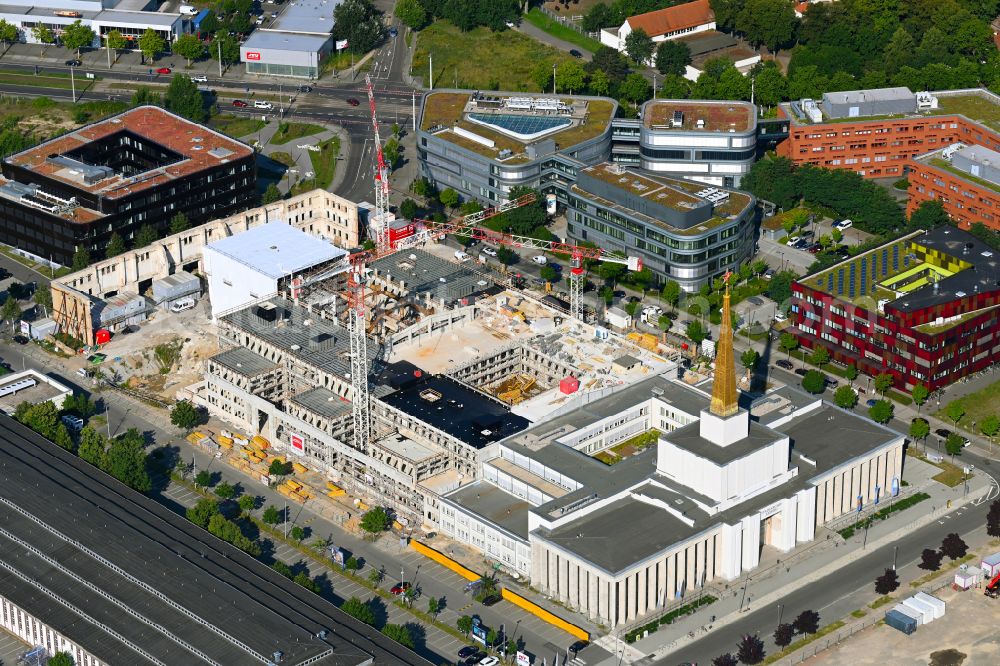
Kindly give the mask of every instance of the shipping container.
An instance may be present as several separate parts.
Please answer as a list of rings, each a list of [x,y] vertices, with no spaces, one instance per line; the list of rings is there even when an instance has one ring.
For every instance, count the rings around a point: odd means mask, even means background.
[[[920,625],[924,624],[924,614],[902,603],[895,606],[893,610],[908,616],[915,620],[919,626]]]
[[[923,592],[919,592],[913,597],[917,600],[929,605],[933,609],[935,618],[936,619],[943,617],[946,612],[946,604],[941,600]]]
[[[893,609],[886,612],[885,617],[885,623],[889,626],[898,630],[905,634],[910,635],[916,631],[918,624],[914,618],[899,612]]]
[[[934,610],[932,607],[911,597],[902,601],[902,605],[903,605],[923,614],[923,620],[922,624],[929,624],[935,619]]]

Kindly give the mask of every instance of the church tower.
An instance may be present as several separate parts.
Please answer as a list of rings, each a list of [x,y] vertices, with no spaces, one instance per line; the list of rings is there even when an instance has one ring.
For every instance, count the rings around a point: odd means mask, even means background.
[[[729,284],[731,273],[724,275],[725,289],[719,338],[716,345],[716,355],[710,409],[701,411],[700,426],[701,437],[723,448],[748,436],[749,430],[749,412],[739,409],[733,341],[733,336]]]

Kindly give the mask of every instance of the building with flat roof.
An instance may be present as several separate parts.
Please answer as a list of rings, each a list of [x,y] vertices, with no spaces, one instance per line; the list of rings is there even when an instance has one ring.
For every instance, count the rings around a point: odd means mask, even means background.
[[[312,79],[318,79],[320,72],[320,63],[334,48],[332,33],[334,22],[333,11],[344,0],[300,0],[280,6],[275,18],[267,27],[256,29],[240,47],[240,58],[245,63],[247,73],[254,74]]]
[[[73,395],[73,389],[35,370],[31,369],[25,371],[8,374],[0,376],[0,410],[7,414],[13,414],[20,403],[27,402],[34,404],[40,404],[46,402],[50,402],[61,411],[65,398]]]
[[[193,226],[248,208],[256,201],[256,180],[253,149],[241,142],[155,106],[142,106],[85,126],[3,159],[0,183],[0,241],[36,255],[69,265],[76,248],[86,248],[92,256],[102,256],[113,232],[129,243],[143,226],[150,226],[161,233],[168,229],[172,217],[182,212]]]
[[[441,531],[508,569],[529,577],[533,588],[593,620],[613,627],[634,626],[682,600],[756,569],[765,550],[779,555],[814,540],[817,529],[845,515],[873,510],[880,500],[902,493],[903,435],[789,387],[774,388],[744,408],[738,402],[731,327],[723,325],[711,392],[659,375],[600,395],[592,393],[568,404],[556,415],[499,442],[494,457],[484,460],[482,479],[446,494],[441,501]],[[729,294],[724,299],[724,323],[729,321]]]
[[[1000,349],[993,338],[1000,332],[1000,265],[995,251],[965,231],[951,227],[942,227],[926,232],[915,232],[792,283],[791,329],[805,348],[825,347],[835,361],[854,366],[871,377],[886,373],[893,376],[897,388],[909,391],[918,382],[935,391],[963,377],[975,373],[1000,360]]]
[[[406,665],[426,666],[429,662],[241,551],[46,440],[5,415],[0,417],[0,449],[4,460],[18,463],[0,465],[0,608],[0,626],[50,656],[60,651],[68,652],[76,664],[95,666],[197,663],[233,664],[270,663],[325,666]]]
[[[167,50],[181,34],[190,31],[188,18],[178,13],[156,11],[157,3],[151,0],[33,0],[26,2],[7,0],[0,7],[0,19],[6,20],[18,30],[18,42],[39,43],[33,32],[34,26],[45,25],[58,40],[67,26],[78,21],[94,30],[95,40],[90,46],[95,48],[104,45],[106,34],[117,30],[129,41],[129,48],[138,49],[138,39],[147,29],[151,29],[163,39]]]
[[[277,293],[283,281],[287,288],[294,288],[297,280],[301,282],[305,273],[312,270],[330,271],[331,276],[348,268],[344,260],[348,253],[324,239],[307,233],[281,221],[275,221],[211,243],[204,250],[204,272],[207,277],[213,320],[220,315]]]
[[[753,254],[756,199],[750,194],[657,175],[644,175],[610,163],[581,169],[569,192],[567,211],[569,238],[576,241],[597,243],[602,248],[619,251],[628,256],[639,256],[661,284],[669,279],[677,281],[683,290],[693,292],[728,270],[734,270]]]
[[[1000,152],[981,146],[968,146],[962,143],[955,143],[948,147],[929,152],[915,157],[909,165],[907,214],[911,215],[925,201],[939,201],[949,216],[961,227],[966,229],[979,222],[992,230],[1000,230],[1000,217],[996,211],[1000,209]]]
[[[777,152],[797,164],[812,164],[826,168],[850,169],[865,177],[900,177],[905,175],[914,157],[958,142],[1000,150],[1000,97],[984,89],[939,91],[914,93],[906,88],[883,89],[825,93],[821,101],[806,99],[780,104],[781,113],[789,122],[788,138],[778,145]]]

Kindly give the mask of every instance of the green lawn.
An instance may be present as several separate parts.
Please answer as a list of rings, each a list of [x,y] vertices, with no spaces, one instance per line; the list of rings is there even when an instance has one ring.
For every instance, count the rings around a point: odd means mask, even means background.
[[[71,89],[71,82],[68,77],[65,78],[57,76],[24,74],[4,72],[0,72],[0,83],[5,84],[44,88],[55,88],[69,90]],[[76,86],[77,91],[80,92],[89,85],[92,84],[92,81],[82,77],[77,77]]]
[[[554,37],[571,43],[593,53],[600,47],[602,43],[564,25],[545,14],[536,7],[531,9],[524,17],[528,22]]]
[[[303,179],[292,188],[293,195],[317,188],[326,189],[330,186],[335,172],[340,145],[340,137],[334,137],[319,144],[321,148],[319,152],[310,151],[309,154],[315,178]]]
[[[978,425],[986,416],[993,415],[1000,416],[1000,380],[976,392],[948,403],[933,415],[949,424],[954,423],[947,413],[948,405],[958,403],[964,408],[965,413],[959,421],[957,426],[973,431],[972,422],[977,424],[974,434],[979,434]]]
[[[213,117],[209,123],[212,128],[229,136],[237,138],[253,134],[264,127],[265,123],[259,118],[226,114]]]
[[[1000,111],[992,101],[976,94],[944,96],[939,98],[939,113],[957,113],[987,125],[994,129],[1000,128]]]
[[[495,33],[487,28],[478,28],[464,33],[447,21],[439,20],[418,33],[411,73],[427,82],[429,54],[433,54],[435,88],[453,88],[520,91],[541,91],[532,78],[533,71],[543,62],[550,70],[552,65],[575,61],[569,54],[542,44],[522,34],[511,30]]]
[[[281,145],[300,138],[323,132],[325,128],[321,126],[313,124],[289,122],[290,123],[282,123],[279,128],[270,141],[270,143],[277,145]]]
[[[293,157],[289,153],[277,151],[269,154],[267,157],[287,167],[294,167],[296,163]]]

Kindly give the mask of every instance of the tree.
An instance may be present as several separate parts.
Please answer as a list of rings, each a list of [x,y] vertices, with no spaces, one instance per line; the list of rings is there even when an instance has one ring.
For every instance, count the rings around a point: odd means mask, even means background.
[[[793,627],[797,633],[808,634],[816,633],[818,629],[820,617],[818,613],[812,610],[805,610],[799,614],[793,623]]]
[[[291,528],[289,533],[293,540],[298,542],[302,542],[306,537],[306,530],[300,526],[296,525]]]
[[[794,629],[791,623],[782,623],[777,626],[773,635],[773,640],[778,647],[783,648],[790,644],[794,635]]]
[[[869,417],[878,423],[883,424],[887,423],[892,419],[894,411],[894,407],[892,403],[884,399],[882,399],[875,402],[873,406],[869,408]]]
[[[579,93],[585,88],[586,82],[586,73],[582,65],[574,61],[563,63],[563,64],[557,68],[556,77],[557,88],[562,91],[571,93],[575,92]]]
[[[221,513],[220,507],[217,501],[206,498],[198,500],[195,506],[191,507],[186,510],[186,517],[193,523],[206,530],[212,517]]]
[[[929,422],[921,418],[916,418],[911,421],[909,432],[910,437],[915,440],[923,440],[930,434],[930,427]]]
[[[13,325],[21,319],[23,312],[16,298],[10,295],[8,295],[3,304],[2,309],[0,309],[0,315],[4,321],[10,322]]]
[[[270,525],[277,525],[285,521],[284,511],[278,509],[275,505],[270,505],[263,511],[262,518],[264,522]]]
[[[695,319],[690,321],[687,325],[685,333],[688,338],[693,341],[696,345],[700,345],[707,337],[707,333],[699,320]]]
[[[419,206],[414,200],[407,198],[400,204],[399,211],[401,216],[405,219],[411,220],[416,217],[419,211]]]
[[[138,40],[139,49],[145,59],[154,60],[156,56],[164,50],[165,46],[164,39],[155,31],[151,28],[147,28]]]
[[[394,13],[404,25],[414,30],[420,30],[427,25],[428,19],[427,12],[418,0],[398,0],[395,7]]]
[[[104,470],[129,487],[140,492],[147,492],[151,489],[152,485],[147,469],[147,459],[144,451],[145,441],[141,433],[135,428],[130,428],[127,432],[111,440],[110,446],[104,459]]]
[[[557,280],[559,276],[558,270],[550,265],[544,265],[540,271],[540,275],[541,279],[547,282],[553,282]]]
[[[459,202],[459,195],[457,191],[452,188],[447,188],[440,193],[439,198],[441,204],[449,208],[455,208]]]
[[[78,456],[85,461],[95,466],[100,467],[102,466],[101,462],[105,452],[107,441],[103,435],[91,426],[85,426],[80,433],[80,441],[78,449]]]
[[[835,404],[840,407],[846,409],[851,409],[855,407],[858,401],[858,394],[851,386],[841,386],[836,391],[834,395]]]
[[[845,376],[853,387],[853,381],[856,380],[859,375],[859,372],[857,367],[853,365],[849,365],[846,369]]]
[[[344,564],[344,569],[348,571],[356,571],[360,569],[360,564],[357,558],[353,556],[349,556],[346,560]]]
[[[49,309],[52,307],[52,299],[50,287],[46,284],[39,284],[34,292],[33,299],[35,303]]]
[[[72,258],[72,268],[75,272],[81,270],[87,267],[91,262],[91,258],[88,250],[84,247],[77,247]]]
[[[6,44],[10,44],[18,41],[19,35],[18,27],[0,18],[0,42]]]
[[[1000,536],[1000,500],[994,500],[991,505],[987,517],[987,534],[993,537],[997,537]]]
[[[912,63],[916,46],[912,36],[903,26],[898,26],[885,47],[882,58],[882,65],[886,73],[890,75],[896,74],[903,66]]]
[[[599,32],[602,28],[609,27],[615,24],[617,18],[608,4],[601,2],[592,6],[589,11],[585,14],[582,23],[583,29],[589,32]],[[620,20],[616,27],[621,25]]]
[[[963,404],[959,401],[952,401],[946,408],[946,414],[950,420],[952,420],[956,426],[964,416],[966,412]]]
[[[936,227],[946,225],[950,219],[944,209],[943,204],[940,200],[929,200],[921,203],[918,208],[914,211],[909,220],[910,226],[919,229],[932,229]]]
[[[222,499],[226,500],[234,498],[237,492],[235,486],[226,482],[221,482],[215,489],[215,494]]]
[[[377,506],[365,513],[362,518],[360,524],[361,528],[370,534],[375,535],[388,529],[391,524],[391,519],[389,515],[383,507]]]
[[[748,376],[757,364],[760,357],[759,353],[753,349],[746,349],[741,356],[741,363],[748,372]]]
[[[34,39],[43,45],[51,44],[55,42],[55,37],[51,30],[41,22],[38,22],[31,30]],[[44,46],[42,51],[44,52]]]
[[[381,629],[381,633],[391,639],[405,647],[414,648],[414,641],[409,629],[406,625],[387,624]]]
[[[128,41],[120,31],[116,30],[112,30],[105,35],[106,43],[106,47],[114,51],[114,61],[117,62],[118,52],[128,47]]]
[[[886,568],[883,574],[876,579],[875,584],[875,590],[878,595],[886,595],[895,591],[899,586],[899,581],[897,572],[891,568]]]
[[[190,223],[183,212],[179,212],[173,216],[170,221],[170,234],[175,234],[183,232],[190,228]]]
[[[679,300],[681,291],[679,283],[673,280],[668,279],[664,285],[661,294],[664,301],[667,302],[671,309],[675,308]]]
[[[499,641],[499,636],[498,632],[494,629],[488,629],[486,637],[486,645],[491,648],[496,645]]]
[[[766,107],[773,107],[788,98],[788,82],[774,61],[767,61],[760,64],[759,68],[754,76],[754,87],[757,103]]]
[[[334,21],[333,38],[338,41],[347,40],[348,44],[347,49],[356,54],[366,53],[384,39],[386,29],[382,19],[382,13],[376,9],[370,0],[346,0],[334,9],[333,16]],[[467,30],[475,26],[468,26],[460,25],[458,21],[451,21],[460,27]]]
[[[650,99],[652,95],[652,89],[650,84],[640,73],[633,73],[628,75],[619,87],[619,93],[622,98],[632,103],[637,105]]]
[[[159,239],[159,234],[153,226],[146,224],[140,228],[135,238],[134,244],[134,248],[138,249],[149,245],[155,242]]]
[[[606,96],[610,95],[611,83],[606,73],[602,70],[595,70],[590,74],[589,83],[589,88],[591,93],[596,96]]]
[[[783,333],[780,338],[780,347],[786,351],[786,358],[790,358],[790,352],[797,348],[799,344],[796,336],[790,333]]]
[[[200,487],[207,487],[211,485],[212,479],[212,474],[207,470],[202,470],[198,471],[195,477],[195,484]]]
[[[911,397],[913,401],[917,406],[919,414],[919,409],[926,401],[930,395],[930,391],[925,385],[918,383],[913,388],[911,392]]]
[[[239,61],[239,50],[240,44],[235,37],[223,30],[219,30],[214,36],[208,48],[210,58],[226,65]]]
[[[292,464],[290,463],[275,459],[271,463],[268,470],[269,476],[283,476],[292,472]]]
[[[387,166],[390,170],[394,169],[397,164],[400,157],[400,145],[398,140],[394,137],[391,137],[386,143],[383,148],[383,155]]]
[[[152,105],[158,106],[162,104],[162,96],[147,86],[139,86],[133,94],[131,102],[133,106]]]
[[[242,495],[238,500],[238,506],[243,514],[248,514],[256,508],[257,498],[252,495]]]
[[[642,28],[638,28],[631,31],[626,37],[624,41],[624,51],[632,60],[641,65],[648,65],[654,51],[654,44],[651,37]]]
[[[830,356],[829,353],[825,347],[818,346],[813,351],[810,357],[810,362],[814,365],[821,368],[828,364],[830,360]]]
[[[189,68],[193,61],[204,57],[206,53],[206,48],[204,44],[196,35],[189,33],[185,33],[176,39],[172,46],[172,50],[180,56],[186,59]]]
[[[77,58],[80,58],[80,49],[84,47],[92,45],[95,38],[95,32],[88,26],[82,24],[81,20],[76,20],[72,24],[66,25],[63,29],[61,38],[64,45],[68,48],[76,51]]]
[[[319,584],[309,578],[308,574],[304,571],[301,571],[296,574],[292,580],[295,583],[306,589],[311,591],[316,594],[319,594],[321,590]]]
[[[674,40],[665,40],[656,47],[655,67],[663,75],[674,75],[683,76],[686,70],[686,66],[691,63],[691,54],[690,49],[686,43]]]
[[[927,548],[923,550],[921,554],[921,561],[918,567],[931,571],[937,571],[940,567],[941,562],[943,557],[943,553],[937,550]]]
[[[712,660],[712,666],[738,666],[738,658],[730,653],[726,653],[717,657]]]
[[[961,454],[965,444],[965,438],[954,432],[948,435],[945,442],[945,447],[946,451],[952,458],[953,461],[955,456]]]
[[[164,98],[165,108],[194,122],[204,122],[208,116],[204,97],[190,77],[183,74],[179,74],[172,77]]]
[[[763,661],[765,654],[763,642],[755,635],[745,634],[739,644],[736,655],[741,662],[745,664],[757,664]]]
[[[949,533],[943,540],[940,549],[943,555],[948,557],[952,560],[960,559],[966,555],[968,547],[958,533]]]
[[[894,385],[894,378],[891,374],[883,373],[876,376],[874,382],[875,389],[882,395],[884,396],[886,392]]]
[[[342,604],[341,610],[362,622],[369,625],[374,625],[375,621],[375,615],[370,605],[362,601],[356,597],[351,597]]]
[[[267,187],[262,197],[262,203],[266,205],[277,202],[282,199],[283,195],[274,182],[272,182]]]
[[[67,427],[65,424],[60,422],[57,426],[52,440],[55,444],[66,450],[71,451],[75,450],[75,445]]]
[[[124,253],[127,249],[123,239],[117,232],[113,232],[108,242],[105,252],[106,258],[111,258]]]
[[[990,438],[991,442],[993,438],[1000,430],[1000,418],[992,414],[985,417],[980,423],[980,430],[982,434]]]
[[[456,622],[457,629],[464,634],[467,635],[471,632],[473,625],[473,621],[471,617],[467,615],[462,615]]]
[[[826,378],[824,374],[817,370],[810,370],[802,377],[802,387],[808,392],[814,394],[820,394],[824,392],[826,385]]]
[[[789,42],[793,35],[797,21],[793,9],[792,4],[784,0],[746,0],[743,4],[743,8],[738,17],[736,26],[754,46],[766,45],[771,52],[775,51],[778,47]]]
[[[46,661],[47,666],[74,666],[75,663],[73,658],[69,653],[61,651],[56,653]]]
[[[427,603],[427,612],[435,618],[440,611],[440,604],[438,599],[434,597],[429,597]]]

